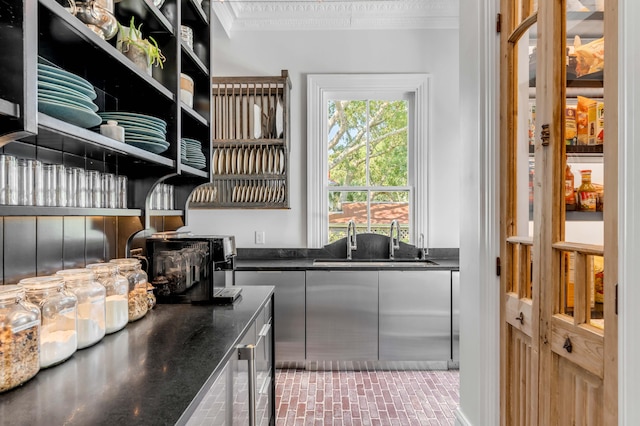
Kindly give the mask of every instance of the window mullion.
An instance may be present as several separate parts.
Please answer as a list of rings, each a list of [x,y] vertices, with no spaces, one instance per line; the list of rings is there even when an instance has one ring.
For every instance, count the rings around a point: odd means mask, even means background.
[[[327,189],[332,192],[344,192],[359,191],[361,192],[370,190],[374,192],[386,192],[409,191],[414,187],[411,185],[406,186],[368,186],[370,187],[362,186],[328,186]]]
[[[365,168],[366,186],[369,187],[370,185],[370,170],[369,166],[370,158],[370,130],[369,126],[370,118],[370,100],[366,100],[366,108],[365,121],[366,119],[365,128],[366,139],[365,156],[365,164],[366,170]]]
[[[370,188],[367,192],[367,232],[370,233],[371,231],[371,192]]]

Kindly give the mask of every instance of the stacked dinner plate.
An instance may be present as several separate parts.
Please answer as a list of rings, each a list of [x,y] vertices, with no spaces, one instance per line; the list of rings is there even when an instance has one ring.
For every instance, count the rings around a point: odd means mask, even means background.
[[[88,128],[100,124],[101,118],[96,113],[99,107],[92,102],[97,96],[93,87],[87,80],[62,69],[44,64],[38,63],[38,110],[50,116],[84,128]]]
[[[98,112],[104,123],[110,120],[118,121],[118,125],[123,127],[125,131],[125,143],[157,154],[161,153],[167,150],[170,144],[166,139],[166,131],[167,123],[159,118],[147,115],[131,112],[113,111],[107,112]]]
[[[183,164],[188,165],[197,169],[202,169],[206,167],[206,158],[202,151],[201,142],[194,139],[186,138],[181,138],[181,159]]]

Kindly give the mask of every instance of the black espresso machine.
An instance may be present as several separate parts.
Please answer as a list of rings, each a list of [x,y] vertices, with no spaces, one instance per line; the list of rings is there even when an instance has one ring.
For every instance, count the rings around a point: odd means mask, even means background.
[[[154,234],[146,240],[146,249],[149,281],[154,287],[158,303],[184,303],[207,304],[233,301],[239,295],[240,289],[232,288],[236,254],[235,236],[194,235],[189,232],[163,232]]]

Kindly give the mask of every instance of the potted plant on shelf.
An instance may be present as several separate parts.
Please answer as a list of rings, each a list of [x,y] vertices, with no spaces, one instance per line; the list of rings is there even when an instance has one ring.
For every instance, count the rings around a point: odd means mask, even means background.
[[[129,27],[124,27],[118,23],[118,34],[116,48],[120,51],[132,61],[136,66],[144,71],[151,76],[152,66],[158,66],[162,69],[165,59],[157,43],[153,37],[143,38],[141,30],[142,24],[135,26],[134,19],[132,16]]]

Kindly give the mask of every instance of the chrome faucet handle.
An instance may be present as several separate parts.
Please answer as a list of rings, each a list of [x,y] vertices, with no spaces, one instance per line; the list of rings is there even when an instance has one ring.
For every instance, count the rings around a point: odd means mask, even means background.
[[[347,246],[347,259],[350,260],[352,259],[352,250],[357,250],[356,227],[355,222],[352,218],[348,223],[347,228],[347,236],[346,240]]]
[[[418,241],[418,259],[425,259],[428,252],[425,248],[424,245],[424,233],[420,233]]]
[[[400,232],[399,223],[395,218],[391,223],[390,227],[389,240],[389,258],[394,260],[394,250],[400,248],[399,244],[400,240]],[[396,237],[394,240],[394,227],[396,231]]]

